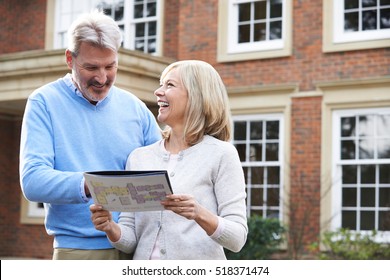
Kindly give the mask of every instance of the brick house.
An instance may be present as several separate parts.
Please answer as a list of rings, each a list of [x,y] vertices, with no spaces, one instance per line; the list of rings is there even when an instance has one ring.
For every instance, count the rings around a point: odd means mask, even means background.
[[[0,203],[1,210],[0,237],[0,256],[49,259],[52,253],[52,238],[46,234],[43,224],[43,205],[24,200],[20,189],[18,167],[20,128],[26,99],[35,88],[61,77],[68,71],[64,60],[65,32],[71,21],[79,14],[97,6],[103,8],[114,17],[123,31],[125,39],[120,53],[117,85],[131,91],[148,104],[152,111],[156,110],[154,90],[158,85],[158,77],[164,67],[174,60],[198,59],[207,61],[217,69],[227,86],[234,120],[234,142],[239,152],[246,177],[248,198],[247,203],[248,215],[256,214],[280,219],[289,231],[289,240],[286,249],[302,253],[314,242],[319,242],[321,233],[344,227],[363,233],[376,229],[379,233],[378,242],[390,242],[390,1],[286,0],[220,0],[200,1],[188,0],[124,1],[74,0],[3,0],[1,5],[0,36]]]

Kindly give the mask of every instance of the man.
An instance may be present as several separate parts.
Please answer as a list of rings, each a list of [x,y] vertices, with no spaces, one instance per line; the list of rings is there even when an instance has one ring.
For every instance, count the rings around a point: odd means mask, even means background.
[[[128,156],[133,149],[154,143],[161,138],[160,129],[153,115],[141,101],[132,94],[114,86],[118,64],[118,52],[122,39],[121,31],[114,20],[100,12],[93,12],[81,17],[72,24],[69,30],[69,46],[65,53],[66,61],[71,73],[34,91],[28,99],[22,126],[20,158],[20,176],[23,193],[28,200],[44,203],[46,212],[45,225],[48,234],[54,236],[54,248],[53,259],[119,259],[119,252],[110,245],[104,233],[95,230],[90,218],[89,206],[92,202],[83,177],[83,171],[110,170],[123,170]],[[118,213],[113,213],[113,219],[117,221]]]

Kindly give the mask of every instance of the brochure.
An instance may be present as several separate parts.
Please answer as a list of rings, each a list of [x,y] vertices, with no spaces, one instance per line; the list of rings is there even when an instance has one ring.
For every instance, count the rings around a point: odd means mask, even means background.
[[[95,204],[100,204],[105,209],[110,211],[125,212],[154,211],[165,210],[159,202],[165,199],[166,195],[172,194],[172,190],[167,172],[166,170],[150,170],[148,171],[107,171],[85,172],[84,175],[85,180]]]

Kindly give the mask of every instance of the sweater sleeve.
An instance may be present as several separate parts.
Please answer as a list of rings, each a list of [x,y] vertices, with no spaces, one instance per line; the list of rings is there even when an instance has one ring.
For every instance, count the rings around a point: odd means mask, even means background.
[[[218,237],[213,239],[222,246],[234,252],[240,251],[244,245],[246,241],[248,231],[247,222],[245,198],[246,198],[245,185],[245,181],[241,164],[237,152],[233,146],[229,144],[227,149],[222,154],[218,171],[216,176],[214,189],[218,204],[218,216],[224,219],[224,228],[222,232]]]
[[[123,212],[122,214],[121,212],[119,219],[118,224],[121,230],[121,236],[119,240],[115,242],[110,241],[111,245],[118,249],[119,250],[129,254],[134,252],[137,246],[137,241],[135,227],[135,214],[132,212]]]
[[[32,201],[62,204],[69,203],[81,203],[85,202],[80,187],[83,176],[82,172],[71,172],[55,170],[54,165],[55,156],[54,151],[54,146],[53,133],[51,125],[50,113],[47,110],[44,101],[35,96],[29,99],[26,106],[21,133],[20,160],[20,177],[22,190],[26,198]]]

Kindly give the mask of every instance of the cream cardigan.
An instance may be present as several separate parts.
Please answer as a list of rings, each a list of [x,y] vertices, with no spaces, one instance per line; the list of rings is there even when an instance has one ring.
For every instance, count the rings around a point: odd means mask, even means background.
[[[161,259],[226,259],[223,247],[236,252],[240,250],[245,245],[248,230],[247,225],[245,197],[246,198],[244,175],[236,149],[232,144],[218,140],[210,136],[205,136],[201,142],[183,151],[177,163],[174,176],[170,177],[173,192],[193,195],[198,202],[224,220],[224,228],[219,238],[213,239],[193,220],[189,220],[170,211],[156,211],[129,213],[120,213],[119,224],[121,228],[121,238],[116,242],[112,242],[113,246],[125,252],[134,254],[134,259],[149,259],[158,235]],[[165,152],[160,148],[160,141],[152,145],[134,150],[128,158],[127,169],[140,170],[167,169],[169,153]]]

